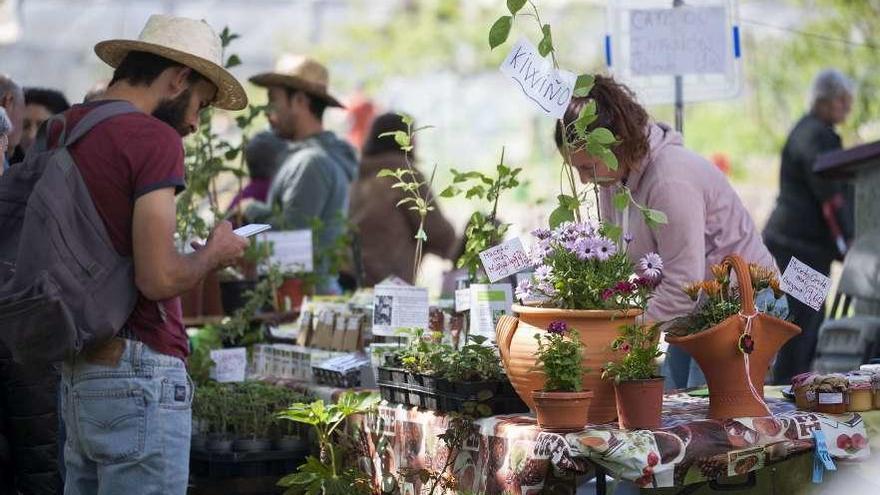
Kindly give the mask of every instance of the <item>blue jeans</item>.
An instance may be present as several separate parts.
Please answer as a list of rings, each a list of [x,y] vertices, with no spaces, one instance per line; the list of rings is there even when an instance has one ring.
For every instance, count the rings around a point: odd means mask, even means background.
[[[665,383],[665,389],[669,390],[700,387],[706,385],[706,380],[699,366],[686,351],[675,345],[670,345],[667,350],[662,372],[666,378]]]
[[[116,338],[97,355],[82,354],[64,363],[62,374],[62,403],[67,435],[64,454],[66,468],[65,495],[138,495],[142,494],[185,495],[188,483],[193,387],[182,360],[155,352],[140,342]]]

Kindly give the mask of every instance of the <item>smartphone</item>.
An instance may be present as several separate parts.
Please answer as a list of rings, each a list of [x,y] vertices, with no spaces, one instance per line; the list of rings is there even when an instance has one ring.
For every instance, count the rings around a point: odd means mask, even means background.
[[[233,233],[239,236],[247,238],[260,233],[267,231],[271,229],[271,225],[267,224],[249,224],[238,228],[233,231]]]

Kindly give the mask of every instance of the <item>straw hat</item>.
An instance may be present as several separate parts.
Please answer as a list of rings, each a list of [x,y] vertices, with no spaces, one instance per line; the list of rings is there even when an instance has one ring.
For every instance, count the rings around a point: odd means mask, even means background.
[[[196,71],[214,84],[218,89],[213,105],[219,108],[231,110],[239,110],[245,108],[248,102],[244,89],[234,76],[223,67],[221,41],[219,37],[206,22],[187,18],[162,15],[151,15],[137,40],[116,39],[99,42],[94,48],[96,55],[113,68],[117,68],[127,54],[132,51],[140,51],[155,54],[181,64]]]
[[[342,104],[328,92],[329,76],[327,68],[315,60],[301,55],[285,55],[278,60],[275,67],[275,71],[258,74],[249,79],[253,84],[263,87],[269,87],[278,86],[301,90],[322,99],[330,106],[344,108]]]

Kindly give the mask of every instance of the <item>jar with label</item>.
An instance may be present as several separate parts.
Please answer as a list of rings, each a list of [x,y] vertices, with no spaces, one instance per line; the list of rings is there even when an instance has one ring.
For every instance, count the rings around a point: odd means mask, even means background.
[[[880,364],[866,364],[860,366],[860,371],[870,372],[872,375],[873,401],[873,409],[880,409]]]
[[[844,414],[847,410],[847,397],[848,383],[845,376],[837,374],[819,376],[815,381],[816,387],[816,411],[829,414]]]
[[[813,411],[816,407],[816,386],[813,381],[820,376],[814,372],[807,372],[792,377],[791,390],[795,397],[796,404],[799,409]]]
[[[873,408],[873,375],[867,372],[854,372],[847,375],[849,398],[849,402],[847,410],[851,412],[859,412],[868,411]]]

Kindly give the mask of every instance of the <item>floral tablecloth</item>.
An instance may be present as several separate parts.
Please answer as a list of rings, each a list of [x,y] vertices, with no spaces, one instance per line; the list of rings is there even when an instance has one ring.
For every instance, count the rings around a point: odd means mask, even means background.
[[[476,421],[464,447],[450,464],[459,492],[535,494],[540,493],[573,493],[574,477],[592,472],[592,460],[617,478],[628,480],[645,487],[681,486],[724,475],[744,474],[813,448],[813,431],[821,429],[825,434],[831,455],[837,459],[865,459],[869,454],[865,426],[860,415],[853,413],[835,416],[799,411],[791,403],[776,399],[767,399],[774,416],[721,421],[705,419],[709,401],[682,394],[665,396],[662,428],[655,431],[629,431],[617,429],[612,425],[591,426],[580,432],[562,435],[541,432],[530,415],[497,416]],[[384,404],[377,413],[356,418],[349,427],[358,451],[358,467],[371,475],[376,485],[386,491],[401,487],[404,494],[421,492],[427,486],[424,474],[441,470],[450,455],[438,435],[446,431],[449,419],[441,414]]]

